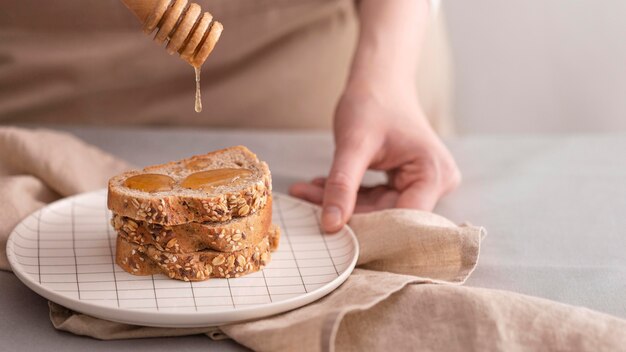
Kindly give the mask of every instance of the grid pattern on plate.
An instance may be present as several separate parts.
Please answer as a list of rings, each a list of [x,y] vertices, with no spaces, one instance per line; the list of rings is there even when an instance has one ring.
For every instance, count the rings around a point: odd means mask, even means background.
[[[129,309],[186,312],[206,312],[259,305],[280,301],[305,294],[331,282],[350,266],[355,250],[348,232],[344,231],[332,236],[324,236],[320,230],[318,208],[279,194],[274,196],[273,222],[280,226],[282,233],[279,249],[272,254],[272,261],[264,270],[240,278],[216,279],[193,283],[172,280],[163,275],[143,276],[130,275],[114,264],[115,248],[115,232],[109,224],[111,214],[106,207],[106,191],[87,194],[47,207],[25,219],[15,230],[11,239],[14,249],[15,260],[34,281],[65,296],[99,305]]]

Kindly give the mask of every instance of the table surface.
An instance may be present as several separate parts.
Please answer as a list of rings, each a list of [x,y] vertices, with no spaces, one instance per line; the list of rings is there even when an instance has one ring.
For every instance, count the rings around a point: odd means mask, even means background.
[[[468,286],[485,287],[513,291],[586,307],[626,319],[626,156],[626,134],[555,136],[482,136],[460,138],[447,141],[465,177],[460,189],[441,200],[435,211],[458,223],[466,221],[486,227],[489,233],[482,246],[478,268],[467,282]],[[130,129],[65,127],[64,129],[112,153],[139,165],[153,164],[236,144],[245,144],[271,165],[275,191],[284,192],[292,182],[324,174],[329,168],[333,149],[331,135],[322,132],[240,131],[223,131],[172,129]],[[213,348],[228,350],[243,350],[236,343],[229,341],[214,342],[203,336],[101,342],[54,330],[49,321],[46,300],[32,292],[10,273],[0,271],[0,286],[4,288],[0,300],[0,339],[8,350],[49,351],[57,347],[65,351],[83,350],[154,351],[168,350],[193,351]],[[367,183],[383,180],[381,174],[367,174]]]

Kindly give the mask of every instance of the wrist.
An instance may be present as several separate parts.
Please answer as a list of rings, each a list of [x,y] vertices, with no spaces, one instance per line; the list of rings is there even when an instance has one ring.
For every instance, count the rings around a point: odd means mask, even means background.
[[[391,76],[372,73],[373,74],[355,74],[350,76],[343,93],[343,98],[356,97],[369,99],[373,99],[377,101],[384,101],[388,100],[390,96],[400,97],[401,96],[411,96],[417,98],[417,87],[415,79],[409,79],[402,77]]]
[[[414,128],[418,127],[430,130],[430,124],[423,111],[418,96],[416,84],[386,80],[379,81],[369,78],[362,80],[351,80],[344,91],[339,102],[340,107],[349,107],[349,110],[354,109],[358,109],[360,116],[368,116],[373,120],[382,120],[391,123],[391,121],[400,121],[401,124],[408,124]]]
[[[387,55],[381,55],[377,53],[365,54],[362,52],[355,57],[348,79],[348,87],[355,86],[365,86],[369,85],[397,87],[404,87],[415,86],[417,79],[417,61],[408,63],[402,63]]]

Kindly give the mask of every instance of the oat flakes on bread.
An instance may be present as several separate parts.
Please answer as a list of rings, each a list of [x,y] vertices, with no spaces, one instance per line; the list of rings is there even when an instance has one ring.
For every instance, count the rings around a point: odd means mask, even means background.
[[[268,234],[269,239],[270,249],[271,251],[275,251],[278,249],[280,241],[281,233],[280,227],[278,225],[272,224],[270,227]]]
[[[252,214],[245,217],[235,218],[227,222],[219,223],[200,223],[194,222],[172,226],[149,223],[135,220],[115,214],[113,215],[112,224],[119,236],[129,242],[140,245],[151,245],[160,250],[175,253],[186,253],[209,249],[224,252],[231,252],[257,244],[269,231],[272,220],[272,198],[268,196],[268,202],[263,208]]]
[[[201,281],[211,278],[236,278],[262,269],[271,261],[272,244],[278,244],[280,233],[277,227],[273,226],[262,240],[254,246],[229,253],[208,250],[186,253],[172,253],[159,250],[155,247],[150,245],[143,246],[131,243],[118,236],[116,246],[116,263],[126,271],[134,275],[151,275],[161,273],[173,279],[188,281]]]
[[[267,164],[259,160],[255,154],[243,146],[237,146],[160,165],[147,167],[142,170],[130,171],[111,178],[108,185],[108,207],[113,213],[136,220],[165,225],[178,225],[191,222],[225,222],[237,217],[243,217],[254,213],[265,206],[271,193],[271,175]],[[197,185],[203,177],[196,177],[201,172],[220,173],[212,170],[235,170],[246,171],[233,181],[197,189]],[[140,189],[129,188],[128,184],[133,181],[133,186]],[[146,183],[142,178],[150,178]],[[185,179],[193,174],[192,179]],[[182,186],[187,182],[187,187]]]

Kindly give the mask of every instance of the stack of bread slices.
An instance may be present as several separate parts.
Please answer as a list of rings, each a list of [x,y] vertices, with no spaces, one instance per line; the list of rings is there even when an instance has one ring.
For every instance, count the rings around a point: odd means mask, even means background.
[[[262,269],[271,260],[271,252],[277,248],[280,234],[278,227],[272,224],[271,174],[266,163],[258,160],[256,155],[243,146],[237,146],[169,163],[127,172],[112,178],[108,186],[108,207],[113,213],[112,224],[117,232],[116,263],[127,272],[137,275],[147,275],[162,273],[172,278],[187,281],[199,281],[211,278],[235,278]]]

